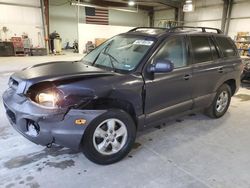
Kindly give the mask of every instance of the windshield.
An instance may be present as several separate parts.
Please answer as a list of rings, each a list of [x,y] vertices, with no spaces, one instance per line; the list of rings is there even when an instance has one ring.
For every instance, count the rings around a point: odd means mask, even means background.
[[[148,37],[130,36],[125,36],[119,35],[121,36],[116,36],[110,39],[88,54],[81,60],[84,61],[84,62],[98,67],[105,67],[114,71],[120,70],[123,71],[129,71],[134,70],[151,47],[153,45],[154,41],[153,39]]]

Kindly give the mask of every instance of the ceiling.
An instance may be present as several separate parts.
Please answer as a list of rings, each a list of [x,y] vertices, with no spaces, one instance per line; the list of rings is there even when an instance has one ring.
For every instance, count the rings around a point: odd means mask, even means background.
[[[153,8],[174,7],[178,7],[183,0],[135,0],[136,4],[137,4],[139,9],[151,11]],[[130,8],[132,8],[128,6],[128,1],[130,0],[80,0],[81,2],[94,4],[100,6],[117,7]]]

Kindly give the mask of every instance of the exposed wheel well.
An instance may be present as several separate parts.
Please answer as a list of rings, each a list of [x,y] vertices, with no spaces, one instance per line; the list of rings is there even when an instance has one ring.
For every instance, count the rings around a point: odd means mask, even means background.
[[[231,80],[228,80],[225,82],[224,83],[228,84],[232,92],[232,97],[235,93],[236,89],[236,81],[233,79],[229,79]]]
[[[128,113],[132,118],[137,126],[137,119],[134,107],[133,106],[131,103],[125,100],[116,99],[104,98],[100,98],[93,100],[86,106],[83,107],[86,109],[110,109],[112,108],[121,109]]]

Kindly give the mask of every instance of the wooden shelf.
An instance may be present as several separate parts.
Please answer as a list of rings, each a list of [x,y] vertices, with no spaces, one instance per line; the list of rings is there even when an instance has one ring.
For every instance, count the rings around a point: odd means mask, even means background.
[[[250,57],[248,56],[241,56],[242,59],[250,59]]]
[[[246,48],[248,49],[244,48],[242,49],[240,48],[237,50],[241,50],[248,51],[250,48]]]
[[[241,35],[243,36],[239,36],[242,37],[250,37],[249,35]]]
[[[237,43],[250,43],[250,41],[234,41]]]

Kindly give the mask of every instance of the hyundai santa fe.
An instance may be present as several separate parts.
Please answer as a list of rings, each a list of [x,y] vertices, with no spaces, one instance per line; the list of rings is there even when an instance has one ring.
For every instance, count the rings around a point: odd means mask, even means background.
[[[13,74],[9,80],[9,88],[3,93],[3,101],[9,121],[18,132],[31,141],[37,144],[48,146],[55,144],[82,151],[88,159],[99,164],[109,164],[119,161],[129,153],[135,141],[137,131],[162,123],[173,116],[198,111],[204,112],[212,118],[219,118],[225,114],[229,106],[231,98],[238,90],[240,83],[240,78],[243,68],[241,61],[233,41],[218,29],[201,27],[176,27],[171,29],[157,28],[136,28],[126,33],[120,34],[110,39],[85,56],[82,60],[71,62],[50,62],[29,67]]]

